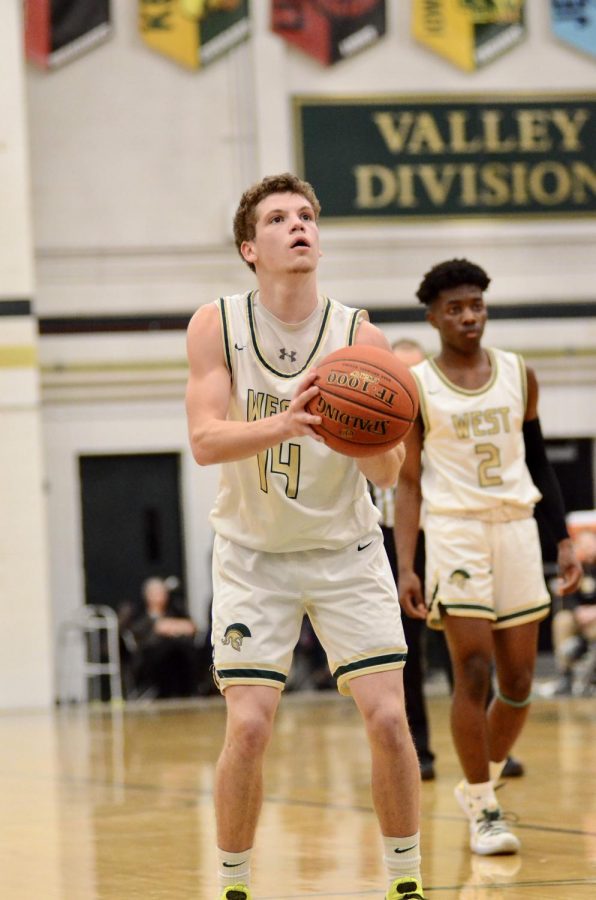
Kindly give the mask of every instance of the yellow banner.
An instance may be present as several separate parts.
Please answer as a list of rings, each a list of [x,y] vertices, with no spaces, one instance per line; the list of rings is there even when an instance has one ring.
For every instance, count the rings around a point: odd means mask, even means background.
[[[151,48],[192,69],[200,68],[248,36],[249,28],[248,0],[139,0],[139,28],[143,41]]]
[[[520,22],[523,4],[523,0],[459,0],[461,6],[470,13],[473,23],[497,23]]]
[[[170,0],[139,0],[139,27],[142,38],[149,47],[171,58],[182,65],[195,69],[200,67],[198,49],[198,23],[186,14],[181,5]]]
[[[525,0],[413,0],[412,32],[417,40],[462,69],[472,71],[505,52],[520,41],[525,32],[524,17]]]

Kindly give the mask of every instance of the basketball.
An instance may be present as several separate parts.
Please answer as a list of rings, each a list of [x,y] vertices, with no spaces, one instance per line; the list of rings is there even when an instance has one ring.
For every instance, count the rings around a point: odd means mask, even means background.
[[[324,438],[329,447],[345,455],[356,457],[372,456],[390,449],[398,444],[407,434],[415,421],[418,411],[418,393],[414,378],[407,367],[388,350],[366,345],[356,345],[342,348],[329,354],[316,367],[318,376],[315,382],[321,392],[307,404],[307,410],[312,414],[321,416],[322,422],[312,428]]]

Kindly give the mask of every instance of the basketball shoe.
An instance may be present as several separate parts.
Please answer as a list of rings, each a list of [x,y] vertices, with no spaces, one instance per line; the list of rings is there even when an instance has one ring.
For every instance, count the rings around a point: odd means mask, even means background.
[[[478,809],[469,796],[464,782],[460,782],[454,790],[455,798],[469,821],[471,850],[478,855],[492,855],[516,853],[520,850],[520,840],[511,832],[499,806],[489,809]]]
[[[420,882],[410,877],[404,877],[402,876],[393,882],[389,891],[386,895],[386,900],[425,900],[422,887]]]
[[[242,884],[239,884],[227,887],[221,896],[220,900],[252,900],[252,896],[249,888]]]

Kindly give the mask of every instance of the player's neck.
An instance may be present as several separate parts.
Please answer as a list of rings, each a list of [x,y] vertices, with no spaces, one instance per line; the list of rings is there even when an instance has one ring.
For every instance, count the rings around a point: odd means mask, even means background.
[[[301,322],[311,314],[318,304],[318,296],[316,276],[314,272],[303,275],[292,275],[282,278],[260,278],[257,299],[261,304],[280,320],[289,323]]]
[[[480,388],[490,379],[492,371],[491,355],[480,345],[473,350],[466,352],[450,346],[443,345],[439,354],[434,361],[449,380],[460,386],[473,389]]]

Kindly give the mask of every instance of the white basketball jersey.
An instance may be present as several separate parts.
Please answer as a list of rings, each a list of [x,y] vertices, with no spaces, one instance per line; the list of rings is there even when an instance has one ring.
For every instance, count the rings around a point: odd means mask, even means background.
[[[376,529],[379,515],[370,498],[366,481],[353,459],[333,451],[306,435],[289,440],[249,458],[221,464],[219,492],[210,519],[216,532],[236,543],[257,550],[279,552],[344,547]],[[250,421],[275,414],[287,408],[301,378],[327,354],[344,346],[353,344],[359,323],[366,314],[363,310],[351,309],[331,299],[321,298],[316,309],[305,321],[289,325],[276,318],[258,302],[258,292],[220,298],[217,302],[221,319],[223,346],[232,381],[232,392],[228,418],[235,421]]]
[[[421,412],[424,426],[422,489],[426,512],[504,520],[529,516],[541,495],[532,481],[525,462],[525,449],[522,431],[526,405],[527,387],[525,364],[517,354],[494,349],[489,349],[492,373],[488,382],[481,389],[469,390],[453,384],[440,370],[433,360],[426,360],[412,368],[419,388]]]

